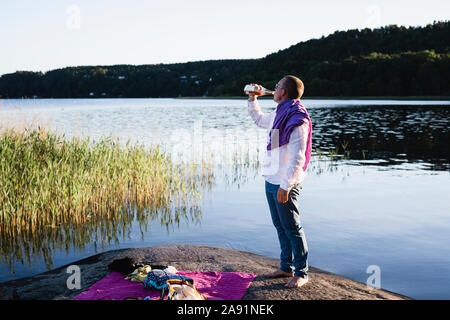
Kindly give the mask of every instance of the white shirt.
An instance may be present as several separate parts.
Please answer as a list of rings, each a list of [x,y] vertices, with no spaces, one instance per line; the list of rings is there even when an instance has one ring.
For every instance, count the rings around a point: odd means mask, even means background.
[[[307,142],[309,126],[308,120],[305,120],[303,124],[294,128],[292,132],[288,143],[280,147],[274,148],[266,151],[262,168],[262,174],[267,182],[281,186],[281,188],[288,191],[297,183],[302,183],[306,175],[303,169],[304,164],[306,159],[305,154]],[[269,134],[273,124],[276,114],[276,109],[269,113],[263,113],[260,108],[257,100],[248,102],[248,110],[251,117],[257,126],[268,129],[267,144],[270,140]]]

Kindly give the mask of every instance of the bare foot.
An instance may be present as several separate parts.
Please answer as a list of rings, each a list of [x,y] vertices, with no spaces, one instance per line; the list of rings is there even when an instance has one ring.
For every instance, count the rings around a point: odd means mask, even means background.
[[[293,277],[293,273],[289,273],[285,272],[280,269],[278,269],[269,273],[262,275],[268,278],[288,277]]]
[[[285,286],[285,287],[290,288],[298,288],[302,286],[308,282],[308,280],[307,278],[299,277],[293,277]]]

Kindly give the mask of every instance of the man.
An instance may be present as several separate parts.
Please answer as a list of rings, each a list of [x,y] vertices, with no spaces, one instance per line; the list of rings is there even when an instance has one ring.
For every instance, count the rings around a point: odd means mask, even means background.
[[[273,223],[277,231],[281,250],[280,261],[280,268],[264,275],[267,277],[292,277],[284,287],[293,288],[300,287],[308,282],[308,264],[307,260],[308,250],[304,232],[300,223],[298,203],[299,194],[311,153],[311,134],[312,128],[310,118],[305,108],[301,105],[300,100],[304,90],[303,82],[295,76],[287,75],[275,85],[274,100],[279,105],[272,113],[262,113],[257,100],[258,93],[249,93],[248,111],[257,126],[270,129],[262,173],[266,181],[265,186],[266,195]],[[261,89],[260,85],[255,85]]]

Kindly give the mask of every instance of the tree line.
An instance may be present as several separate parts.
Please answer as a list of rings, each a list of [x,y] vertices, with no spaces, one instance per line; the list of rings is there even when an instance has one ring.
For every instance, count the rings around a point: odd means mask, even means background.
[[[70,67],[43,72],[18,71],[0,76],[0,97],[5,98],[37,97],[42,98],[113,98],[119,97],[128,98],[151,97],[234,96],[243,95],[243,86],[251,81],[259,83],[271,89],[283,75],[292,74],[299,76],[305,82],[305,96],[450,96],[450,23],[446,21],[431,24],[421,27],[406,27],[394,25],[373,29],[338,31],[326,37],[305,41],[258,59],[212,60],[170,64],[94,66]]]

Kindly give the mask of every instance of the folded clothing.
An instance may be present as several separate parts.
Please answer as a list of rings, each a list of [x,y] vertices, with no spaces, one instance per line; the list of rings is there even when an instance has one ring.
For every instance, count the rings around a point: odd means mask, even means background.
[[[152,271],[152,266],[150,265],[145,265],[141,267],[139,267],[125,277],[125,280],[129,280],[135,282],[143,282],[146,280],[148,273]],[[175,267],[171,266],[167,266],[163,271],[170,274],[176,274],[178,270]]]
[[[164,270],[156,269],[151,271],[147,274],[146,278],[143,282],[143,284],[144,288],[151,289],[155,289],[160,290],[167,286],[167,280],[172,279],[185,280],[192,284],[194,283],[193,279],[188,277],[174,274],[168,272]]]

